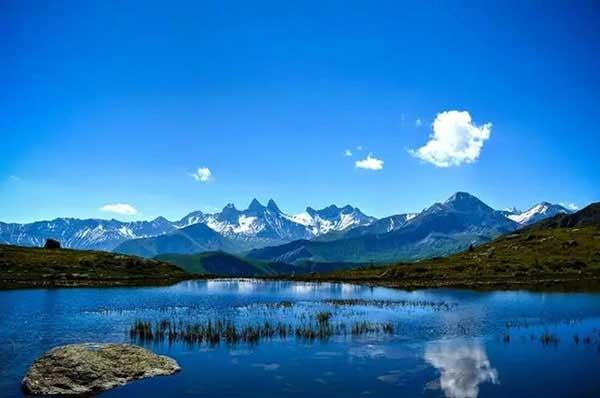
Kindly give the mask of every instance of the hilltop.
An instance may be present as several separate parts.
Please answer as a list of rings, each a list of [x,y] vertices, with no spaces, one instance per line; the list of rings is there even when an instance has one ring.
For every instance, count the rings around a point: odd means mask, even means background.
[[[159,261],[98,251],[85,251],[66,249],[50,249],[0,245],[0,288],[45,287],[123,286],[158,285],[166,285],[190,278],[190,275],[175,265]]]

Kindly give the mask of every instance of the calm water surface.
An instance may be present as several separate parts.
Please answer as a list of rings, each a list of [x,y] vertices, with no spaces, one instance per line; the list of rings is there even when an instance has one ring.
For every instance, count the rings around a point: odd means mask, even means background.
[[[0,292],[0,397],[22,397],[18,383],[35,358],[54,346],[80,342],[132,342],[126,330],[135,319],[198,321],[225,318],[241,326],[266,321],[298,322],[308,314],[324,310],[333,312],[332,322],[390,322],[395,326],[393,335],[339,336],[310,343],[295,338],[264,340],[255,345],[190,346],[183,343],[146,343],[146,347],[176,359],[184,370],[176,375],[140,381],[103,393],[103,397],[203,397],[369,396],[410,397],[600,397],[600,295],[515,292],[476,292],[456,290],[426,290],[411,292],[390,289],[327,283],[266,282],[247,280],[186,281],[171,287],[143,288],[25,290]],[[326,303],[326,299],[364,299],[361,305],[337,306]],[[374,300],[403,301],[403,305],[374,305]],[[294,305],[285,307],[268,305],[290,300]]]

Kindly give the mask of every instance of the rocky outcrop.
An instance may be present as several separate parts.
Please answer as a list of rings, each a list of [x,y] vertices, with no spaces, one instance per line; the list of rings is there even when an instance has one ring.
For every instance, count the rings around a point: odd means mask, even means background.
[[[155,354],[141,347],[125,344],[102,344],[86,343],[61,346],[49,351],[35,361],[22,381],[22,388],[27,394],[44,395],[84,395],[106,390],[125,384],[132,380],[164,375],[170,375],[178,372],[180,368],[176,361],[168,357]]]

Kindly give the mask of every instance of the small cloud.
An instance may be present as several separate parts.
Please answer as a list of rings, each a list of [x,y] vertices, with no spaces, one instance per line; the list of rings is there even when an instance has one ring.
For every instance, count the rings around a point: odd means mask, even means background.
[[[472,163],[476,161],[480,155],[484,142],[490,138],[491,133],[492,123],[488,123],[478,126],[473,123],[469,112],[465,111],[454,111],[439,112],[433,124],[433,131],[428,142],[422,147],[416,150],[410,150],[409,153],[413,156],[421,159],[438,167],[443,167],[458,166],[464,163]]]
[[[579,206],[576,204],[572,202],[561,202],[560,205],[570,210],[577,211],[575,210],[579,210]]]
[[[351,150],[350,149],[346,149],[344,152],[344,156],[350,157],[354,155],[353,154]]]
[[[198,168],[196,172],[191,174],[190,175],[197,181],[202,182],[206,182],[211,181],[213,177],[212,173],[210,169],[206,167],[200,167],[202,168]]]
[[[415,126],[417,127],[421,127],[422,125],[422,120],[419,118],[418,117],[415,121]]]
[[[129,216],[138,214],[138,210],[132,206],[128,204],[120,203],[116,203],[114,204],[107,204],[101,207],[100,210],[106,212]]]
[[[356,150],[361,151],[363,150],[363,146],[361,145],[360,145],[356,147]]]
[[[16,175],[10,175],[8,178],[9,181],[16,182],[22,181],[22,178]]]
[[[369,154],[365,159],[356,161],[355,163],[355,167],[358,168],[370,170],[379,170],[383,169],[384,161],[371,156],[373,154]]]

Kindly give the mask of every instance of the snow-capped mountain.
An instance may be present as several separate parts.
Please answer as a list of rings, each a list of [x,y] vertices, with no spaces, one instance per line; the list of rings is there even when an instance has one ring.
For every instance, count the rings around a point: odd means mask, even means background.
[[[204,214],[200,212],[193,212],[181,219],[176,225],[180,228],[197,223],[202,223],[239,244],[252,248],[279,244],[301,239],[311,239],[335,231],[344,231],[359,226],[369,225],[377,219],[365,215],[358,209],[351,206],[340,207],[333,205],[318,211],[308,206],[305,212],[295,215],[290,215],[281,211],[278,206],[272,199],[268,201],[267,206],[263,206],[258,200],[254,199],[246,210],[237,210],[233,204],[228,204],[220,213],[210,214]]]
[[[310,233],[312,237],[317,237],[332,232],[339,232],[346,231],[353,228],[361,226],[367,226],[376,221],[376,218],[368,216],[363,213],[357,208],[348,205],[344,207],[340,208],[334,205],[332,205],[320,210],[316,210],[308,206],[305,211],[299,214],[287,217],[291,220],[306,227]]]
[[[47,238],[53,238],[59,240],[63,247],[80,249],[111,250],[122,242],[132,239],[159,235],[174,231],[176,227],[165,218],[159,217],[154,220],[148,221],[123,222],[115,220],[60,218],[49,221],[41,221],[28,224],[0,223],[0,243],[28,246],[42,246]]]
[[[61,218],[50,221],[41,221],[28,224],[0,223],[0,243],[28,246],[42,246],[47,238],[59,239],[63,247],[81,249],[113,250],[123,242],[136,239],[156,237],[174,232],[196,224],[203,224],[231,241],[233,245],[243,250],[285,243],[299,239],[311,239],[331,231],[343,231],[357,226],[368,225],[376,219],[365,215],[357,209],[350,206],[340,208],[333,206],[320,210],[315,210],[309,207],[306,212],[299,215],[289,215],[281,211],[274,201],[270,199],[266,207],[254,199],[246,210],[239,210],[232,204],[227,204],[220,213],[209,214],[198,211],[190,213],[178,221],[169,221],[162,217],[149,221],[123,222],[115,220]]]
[[[524,225],[528,225],[557,214],[571,212],[562,206],[543,202],[524,212],[520,212],[515,209],[496,211],[468,193],[457,193],[445,202],[435,204],[419,214],[401,214],[378,219],[366,215],[357,208],[350,206],[338,207],[334,205],[318,210],[308,207],[300,214],[283,213],[272,199],[264,206],[255,198],[246,210],[238,210],[232,203],[225,206],[221,212],[209,214],[198,211],[192,212],[177,221],[170,221],[162,217],[149,221],[123,222],[115,220],[60,218],[50,221],[41,221],[28,224],[0,223],[0,243],[28,246],[42,246],[47,238],[58,239],[64,247],[79,249],[113,250],[124,242],[134,240],[139,244],[149,244],[143,239],[172,234],[181,230],[188,239],[177,238],[182,247],[187,245],[187,241],[193,241],[192,249],[202,247],[222,247],[241,251],[282,244],[298,240],[317,240],[330,241],[372,235],[382,235],[421,225],[436,231],[461,231],[465,233],[490,236]],[[224,238],[223,243],[213,237],[210,245],[204,245],[208,233],[204,230],[202,236],[198,236],[198,231],[186,227],[203,224]],[[161,240],[156,243],[159,250],[162,244]]]
[[[550,217],[552,217],[558,214],[568,214],[572,212],[561,205],[542,202],[526,210],[528,211],[521,212],[514,208],[504,211],[505,216],[521,225],[529,225]]]

